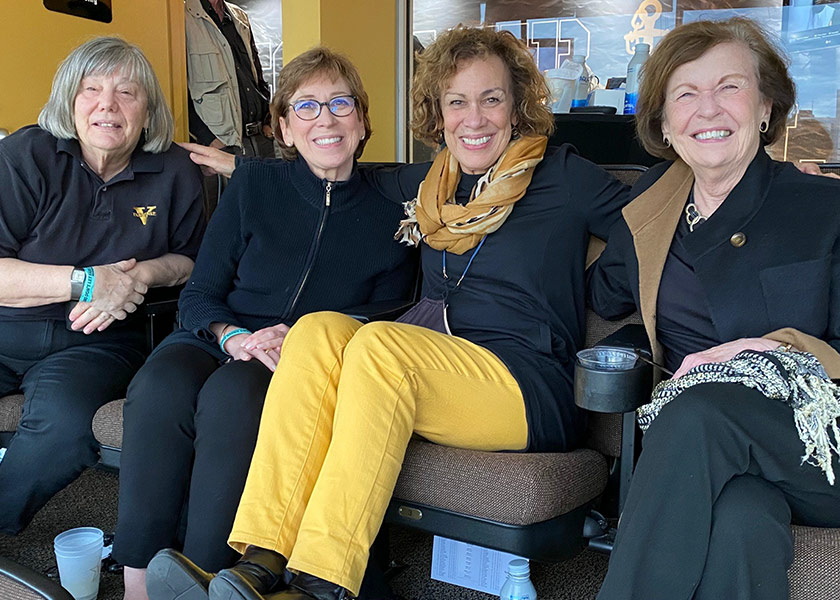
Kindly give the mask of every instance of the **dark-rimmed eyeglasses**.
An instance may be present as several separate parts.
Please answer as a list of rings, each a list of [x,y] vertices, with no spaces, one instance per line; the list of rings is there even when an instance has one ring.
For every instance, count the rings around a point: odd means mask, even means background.
[[[301,119],[307,121],[317,119],[321,113],[322,107],[327,107],[332,114],[337,117],[342,117],[347,116],[354,111],[356,104],[356,97],[351,95],[345,96],[337,96],[326,102],[321,102],[311,99],[300,100],[290,104],[296,115]]]

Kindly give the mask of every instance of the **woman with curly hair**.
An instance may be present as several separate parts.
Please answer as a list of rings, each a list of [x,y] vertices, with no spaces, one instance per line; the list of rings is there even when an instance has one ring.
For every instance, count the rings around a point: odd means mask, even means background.
[[[258,599],[270,593],[283,600],[337,600],[359,592],[370,549],[395,486],[409,439],[415,434],[438,444],[487,451],[561,451],[573,448],[581,437],[583,421],[573,402],[572,369],[574,354],[583,341],[584,272],[589,234],[605,237],[624,203],[626,188],[566,147],[546,149],[554,120],[544,102],[549,92],[527,48],[509,33],[459,27],[443,35],[420,56],[413,92],[415,136],[433,145],[446,144],[431,165],[411,165],[378,174],[378,184],[385,195],[408,206],[397,237],[421,247],[424,299],[399,322],[362,323],[339,313],[323,312],[302,317],[289,332],[267,395],[257,444],[229,543],[245,555],[233,568],[222,571],[208,583],[210,598]],[[161,572],[207,582],[208,576],[171,557],[162,557]]]

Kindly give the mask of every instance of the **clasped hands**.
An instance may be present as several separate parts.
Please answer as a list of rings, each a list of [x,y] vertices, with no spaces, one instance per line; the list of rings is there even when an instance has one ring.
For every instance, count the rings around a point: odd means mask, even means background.
[[[135,312],[144,299],[149,286],[144,282],[142,268],[136,259],[132,258],[111,264],[93,267],[95,279],[91,302],[78,302],[69,315],[73,331],[81,330],[86,334],[106,330],[115,320],[123,320],[131,313]]]
[[[290,328],[286,325],[281,323],[276,325],[264,328],[250,334],[244,333],[230,337],[226,340],[223,350],[235,360],[248,361],[255,358],[273,372],[279,360],[282,344]]]

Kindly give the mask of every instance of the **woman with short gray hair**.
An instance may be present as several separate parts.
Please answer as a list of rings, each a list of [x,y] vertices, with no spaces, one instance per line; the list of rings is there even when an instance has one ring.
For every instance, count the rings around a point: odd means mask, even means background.
[[[0,466],[0,532],[19,533],[50,497],[98,460],[98,447],[91,430],[92,416],[101,405],[124,395],[126,386],[146,356],[145,322],[131,318],[150,287],[182,284],[190,274],[203,229],[200,174],[183,149],[172,145],[173,120],[152,67],[139,48],[119,38],[99,37],[80,45],[59,65],[48,101],[35,125],[27,126],[0,141],[0,298],[0,396],[22,390],[25,400],[21,421]]]

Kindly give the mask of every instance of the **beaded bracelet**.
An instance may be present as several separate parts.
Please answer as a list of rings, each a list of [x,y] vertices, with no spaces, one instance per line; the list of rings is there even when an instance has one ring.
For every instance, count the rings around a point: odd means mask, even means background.
[[[225,343],[231,338],[237,335],[244,334],[251,334],[252,332],[244,328],[236,328],[224,334],[220,340],[219,345],[222,351],[228,354],[224,347]]]
[[[81,302],[91,302],[95,281],[95,273],[93,267],[84,267],[84,271],[86,276],[81,294],[79,300]]]

